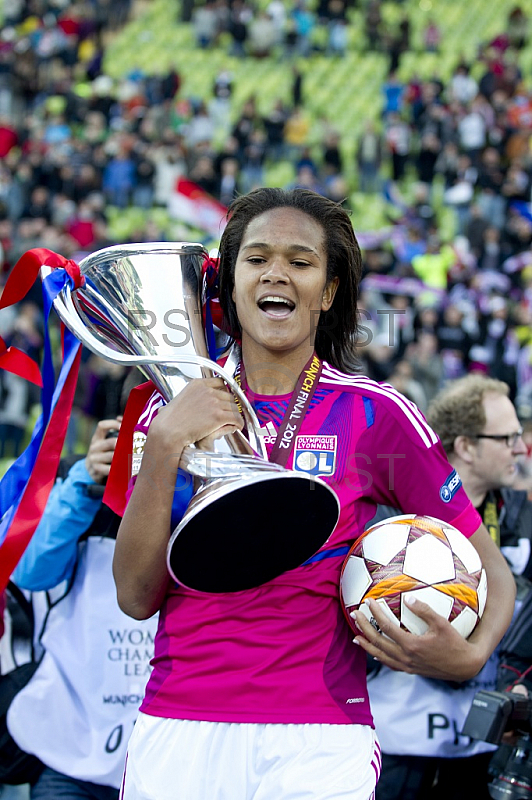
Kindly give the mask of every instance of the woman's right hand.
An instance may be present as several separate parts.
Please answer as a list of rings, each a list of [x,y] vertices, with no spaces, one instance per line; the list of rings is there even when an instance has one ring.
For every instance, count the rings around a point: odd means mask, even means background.
[[[203,378],[193,380],[167,405],[160,410],[150,426],[147,445],[150,441],[156,446],[174,454],[182,451],[186,445],[200,443],[204,440],[212,441],[243,428],[244,422],[233,397],[220,378]]]

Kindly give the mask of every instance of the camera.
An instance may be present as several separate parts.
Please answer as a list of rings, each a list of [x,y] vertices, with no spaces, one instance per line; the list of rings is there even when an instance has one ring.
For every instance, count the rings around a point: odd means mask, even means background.
[[[500,745],[493,757],[488,772],[494,778],[488,787],[489,795],[496,800],[519,800],[532,797],[532,694],[528,691],[526,695],[511,692],[489,691],[478,691],[475,696],[463,727],[462,734],[491,743]],[[501,744],[503,734],[508,731],[515,731],[518,740],[513,745]]]

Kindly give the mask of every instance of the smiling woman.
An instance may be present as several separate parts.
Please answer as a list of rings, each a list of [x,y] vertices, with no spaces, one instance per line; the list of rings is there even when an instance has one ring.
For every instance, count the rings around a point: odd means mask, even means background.
[[[243,238],[235,267],[235,276],[232,297],[241,329],[242,348],[246,353],[248,379],[253,390],[263,394],[267,394],[259,384],[258,373],[264,381],[263,365],[267,364],[275,371],[277,362],[282,361],[286,378],[281,391],[290,391],[295,387],[288,373],[297,376],[314,351],[316,324],[322,312],[326,312],[331,308],[338,284],[338,276],[327,281],[327,263],[324,231],[322,225],[297,209],[275,209],[266,212],[251,221]],[[294,231],[305,245],[294,239]]]
[[[323,547],[306,562],[255,588],[209,595],[170,582],[166,567],[166,547],[176,522],[176,481],[178,458],[187,444],[203,445],[244,425],[236,404],[223,382],[214,378],[192,381],[166,407],[156,391],[139,420],[137,431],[146,438],[144,455],[117,538],[114,568],[120,606],[139,619],[161,610],[153,670],[129,746],[123,800],[203,800],[207,797],[252,800],[305,797],[326,800],[371,800],[381,765],[366,688],[366,651],[395,669],[460,681],[477,673],[505,631],[513,606],[513,578],[460,485],[446,503],[439,492],[452,472],[440,442],[416,407],[395,391],[355,373],[355,338],[361,259],[350,217],[340,205],[306,190],[259,189],[234,201],[220,245],[220,298],[225,325],[239,345],[228,361],[260,420],[269,460],[324,481],[335,491],[341,508],[339,523]],[[374,516],[378,502],[416,514],[436,516],[459,528],[477,548],[487,573],[490,590],[483,620],[467,642],[448,622],[420,602],[415,610],[429,628],[421,637],[395,628],[376,605],[370,609],[385,637],[372,628],[364,614],[356,621],[361,631],[354,646],[337,596],[340,572],[346,553]],[[244,534],[251,539],[264,510],[257,507],[246,521]],[[219,537],[235,523],[232,519],[219,519]]]
[[[308,310],[302,322],[308,335],[308,343],[315,348],[318,355],[342,371],[353,373],[356,367],[355,336],[357,325],[358,286],[363,272],[360,251],[349,216],[342,207],[310,191],[300,190],[289,192],[273,188],[251,193],[235,200],[231,207],[230,218],[220,244],[220,258],[224,268],[220,270],[220,297],[230,330],[241,333],[243,324],[239,317],[234,292],[237,264],[250,263],[260,264],[273,262],[275,246],[287,248],[282,257],[292,265],[292,273],[323,270],[321,292],[327,290],[327,296],[313,298],[314,306]],[[250,247],[263,245],[264,251],[250,251]],[[285,291],[274,293],[292,299]],[[264,289],[272,286],[264,279]],[[339,284],[342,291],[335,292]]]

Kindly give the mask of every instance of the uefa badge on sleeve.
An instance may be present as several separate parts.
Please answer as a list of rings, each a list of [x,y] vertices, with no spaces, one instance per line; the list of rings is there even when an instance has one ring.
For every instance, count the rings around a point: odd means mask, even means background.
[[[326,477],[334,474],[336,464],[337,442],[337,436],[321,435],[314,435],[310,436],[302,435],[296,436],[294,460],[293,470],[305,472],[312,475]]]
[[[147,435],[140,431],[135,431],[133,438],[133,448],[131,472],[132,476],[136,476],[140,469]]]

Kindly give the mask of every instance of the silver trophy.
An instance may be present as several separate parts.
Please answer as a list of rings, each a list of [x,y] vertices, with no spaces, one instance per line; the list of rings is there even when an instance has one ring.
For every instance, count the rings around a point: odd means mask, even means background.
[[[333,490],[317,476],[288,469],[268,461],[255,411],[233,377],[239,361],[238,350],[224,333],[217,331],[217,345],[230,351],[223,368],[209,358],[204,316],[207,299],[207,285],[202,266],[208,254],[200,243],[160,243],[116,245],[93,253],[78,264],[85,284],[77,289],[64,288],[53,303],[60,318],[82,343],[97,355],[117,364],[139,368],[169,403],[192,378],[220,376],[239,400],[245,422],[246,436],[239,432],[217,439],[213,452],[206,452],[192,445],[185,448],[179,465],[193,477],[196,490],[179,525],[171,535],[167,552],[168,572],[179,583],[191,589],[214,593],[242,590],[258,586],[304,563],[326,542],[338,522],[339,502]],[[40,271],[43,279],[53,270],[45,265]]]

